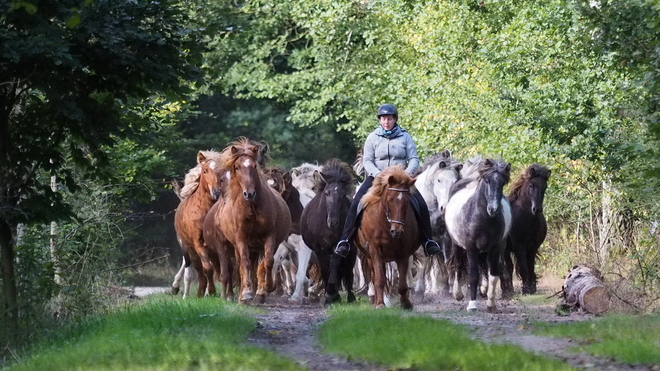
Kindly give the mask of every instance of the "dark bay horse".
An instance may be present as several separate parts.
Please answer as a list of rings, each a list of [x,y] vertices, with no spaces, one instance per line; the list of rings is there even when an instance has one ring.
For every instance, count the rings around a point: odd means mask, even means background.
[[[459,274],[465,267],[466,259],[469,276],[469,287],[470,299],[467,310],[476,311],[476,298],[479,281],[479,264],[487,263],[488,271],[487,309],[492,312],[496,309],[495,298],[495,290],[498,285],[501,272],[500,259],[506,244],[506,240],[511,224],[511,211],[509,203],[503,195],[503,187],[509,181],[511,165],[501,160],[484,159],[478,164],[478,176],[474,179],[464,179],[457,182],[453,187],[446,208],[445,219],[447,230],[453,241],[453,248],[452,259],[457,260],[454,282],[454,295],[457,300],[463,299],[459,281]]]
[[[367,258],[368,270],[375,289],[374,305],[378,308],[385,308],[384,297],[386,281],[385,263],[395,261],[398,271],[398,291],[402,308],[411,310],[413,306],[409,298],[407,278],[410,258],[420,246],[419,231],[414,213],[410,203],[411,196],[410,191],[415,182],[401,167],[393,166],[387,168],[377,175],[372,186],[362,199],[363,208],[361,221],[353,239],[360,250]]]
[[[223,162],[229,173],[228,184],[222,203],[213,214],[215,227],[219,229],[231,246],[224,249],[225,253],[234,249],[240,280],[239,302],[247,302],[254,298],[253,280],[257,280],[256,298],[259,303],[265,302],[266,292],[271,292],[275,289],[272,276],[273,255],[279,244],[289,235],[291,228],[291,217],[288,207],[280,195],[269,186],[258,163],[261,147],[245,138],[241,138],[227,147],[222,153]],[[226,255],[220,259],[228,259],[231,257]],[[257,262],[261,256],[261,261],[256,269]]]
[[[545,193],[551,172],[548,168],[538,164],[531,164],[512,185],[508,198],[511,205],[512,223],[507,242],[507,246],[504,256],[504,273],[502,281],[502,288],[503,296],[510,297],[513,293],[513,265],[511,254],[515,255],[517,272],[523,283],[522,294],[534,294],[536,290],[537,278],[535,271],[535,261],[540,246],[545,239],[547,232],[547,226],[543,211],[543,204]]]
[[[350,195],[353,190],[353,183],[354,179],[350,166],[336,159],[331,159],[323,165],[320,172],[315,172],[313,176],[317,178],[317,193],[305,207],[301,219],[301,232],[304,242],[317,255],[326,292],[326,304],[339,300],[337,278],[330,280],[331,270],[330,265],[334,255],[334,248],[340,238],[351,203]],[[356,300],[352,291],[353,287],[353,274],[352,270],[356,260],[356,251],[352,250],[346,259],[337,260],[339,272],[335,274],[342,278],[348,294],[347,301],[351,302]]]
[[[195,171],[198,175],[198,184],[190,194],[180,202],[175,214],[175,227],[177,238],[183,252],[186,268],[192,264],[197,272],[199,284],[197,293],[199,297],[204,296],[207,288],[210,295],[215,294],[216,290],[213,281],[214,267],[217,267],[218,258],[215,252],[206,248],[203,237],[203,225],[205,216],[222,193],[222,185],[220,179],[224,173],[222,163],[217,153],[199,151],[197,158],[199,170],[195,167]],[[189,287],[185,286],[183,291],[186,296]]]

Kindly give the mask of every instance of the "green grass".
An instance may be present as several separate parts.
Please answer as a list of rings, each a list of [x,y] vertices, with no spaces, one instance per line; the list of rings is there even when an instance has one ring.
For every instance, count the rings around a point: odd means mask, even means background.
[[[162,295],[146,301],[143,305],[131,305],[113,314],[93,319],[70,327],[43,345],[35,347],[31,355],[13,366],[11,370],[211,370],[302,370],[289,360],[267,351],[245,344],[246,337],[255,329],[256,320],[248,315],[250,309],[224,302],[216,298],[185,300],[175,299]]]
[[[562,362],[527,353],[519,347],[511,345],[487,344],[471,339],[467,330],[459,325],[443,320],[405,315],[400,310],[376,310],[367,305],[355,307],[335,307],[331,309],[329,320],[321,326],[319,338],[327,351],[352,358],[383,365],[389,368],[402,369],[435,370],[476,370],[505,371],[522,370],[526,371],[541,370],[572,370],[570,366]]]
[[[579,345],[576,350],[588,352],[597,356],[613,358],[619,362],[631,364],[660,364],[660,314],[643,316],[615,315],[577,323],[564,323],[560,324],[534,323],[534,332],[541,335],[557,337],[570,338],[578,341]]]

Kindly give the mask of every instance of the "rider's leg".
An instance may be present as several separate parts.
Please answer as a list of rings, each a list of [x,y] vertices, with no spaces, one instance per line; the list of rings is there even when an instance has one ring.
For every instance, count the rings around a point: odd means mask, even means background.
[[[442,250],[436,241],[432,240],[432,230],[428,208],[422,196],[415,190],[411,192],[411,202],[417,203],[417,207],[413,207],[418,224],[422,242],[426,255],[429,256],[442,252]]]
[[[358,210],[359,203],[362,197],[372,185],[374,178],[369,175],[358,190],[351,204],[343,229],[341,238],[335,249],[335,254],[345,257],[347,256],[350,249],[349,239],[351,238],[356,228],[356,223],[358,216]]]

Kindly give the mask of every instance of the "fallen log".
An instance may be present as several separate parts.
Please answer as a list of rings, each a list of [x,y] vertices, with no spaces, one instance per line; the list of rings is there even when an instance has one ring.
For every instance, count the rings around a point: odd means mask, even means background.
[[[609,295],[607,289],[603,284],[602,274],[596,268],[585,265],[575,265],[569,272],[567,276],[563,288],[563,302],[559,305],[572,310],[581,309],[589,313],[598,314],[605,312],[609,309]]]

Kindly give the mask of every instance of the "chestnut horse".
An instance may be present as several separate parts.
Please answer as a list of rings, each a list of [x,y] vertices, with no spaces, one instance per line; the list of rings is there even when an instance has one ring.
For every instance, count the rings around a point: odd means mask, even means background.
[[[504,273],[502,281],[502,288],[503,296],[510,297],[513,293],[513,265],[511,254],[515,255],[517,272],[522,280],[522,294],[534,294],[536,290],[537,279],[535,271],[535,264],[537,253],[547,234],[547,226],[543,211],[544,196],[551,173],[548,168],[537,164],[531,164],[511,186],[508,198],[511,205],[512,223],[504,256]]]
[[[410,201],[411,196],[410,192],[415,180],[408,175],[401,167],[393,166],[387,168],[376,176],[372,186],[362,199],[363,208],[362,217],[358,230],[353,239],[360,250],[367,258],[368,267],[375,290],[374,305],[378,308],[385,308],[384,297],[386,279],[385,268],[385,263],[393,261],[397,264],[399,278],[398,283],[398,292],[400,296],[400,302],[403,309],[412,309],[413,306],[409,298],[408,291],[407,276],[410,258],[419,247],[419,231],[414,213]]]
[[[199,174],[199,183],[189,195],[180,202],[175,214],[175,227],[177,238],[183,253],[186,267],[190,267],[191,262],[197,272],[199,284],[197,293],[198,297],[203,296],[208,288],[208,294],[213,295],[216,291],[213,281],[214,267],[217,267],[218,258],[215,251],[206,249],[203,237],[203,225],[205,216],[222,193],[220,178],[224,174],[222,165],[217,153],[200,151],[197,156],[198,167],[192,169]],[[184,297],[189,292],[189,281],[184,288]],[[173,291],[179,287],[173,287]]]
[[[259,304],[265,302],[265,294],[275,290],[272,276],[273,254],[280,243],[289,235],[291,228],[291,217],[288,207],[280,195],[269,186],[257,162],[260,154],[260,146],[252,143],[246,138],[241,138],[228,146],[221,154],[227,170],[229,179],[223,202],[213,214],[215,227],[225,236],[227,245],[224,252],[235,251],[236,263],[239,269],[240,284],[239,302],[251,301],[255,296],[252,284],[256,264],[260,256],[263,258],[256,271],[257,281],[256,299]],[[224,254],[220,259],[229,259],[231,254]]]

